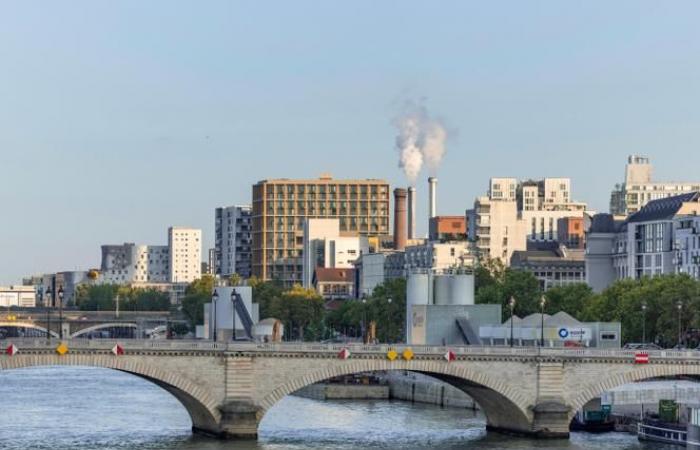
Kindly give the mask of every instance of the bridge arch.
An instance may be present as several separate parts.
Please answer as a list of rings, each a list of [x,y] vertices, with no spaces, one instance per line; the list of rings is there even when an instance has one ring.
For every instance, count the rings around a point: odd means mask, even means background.
[[[501,381],[492,373],[484,373],[463,365],[450,364],[443,361],[412,361],[399,363],[376,359],[364,359],[341,365],[334,365],[304,373],[289,379],[285,383],[266,395],[259,403],[258,420],[261,420],[267,411],[284,397],[312,384],[336,377],[366,372],[387,371],[411,371],[431,376],[454,386],[467,393],[479,404],[487,418],[487,427],[504,431],[511,431],[517,433],[526,433],[532,430],[532,419],[531,404],[520,390]]]
[[[111,369],[131,374],[147,380],[161,387],[175,397],[186,409],[192,421],[192,428],[194,432],[216,435],[219,431],[219,423],[221,419],[221,413],[218,408],[218,402],[204,389],[188,379],[150,364],[139,362],[133,359],[125,359],[109,354],[69,354],[61,356],[56,354],[43,354],[33,355],[21,353],[10,358],[0,358],[0,371],[24,368],[52,366],[79,366]]]
[[[0,321],[0,328],[19,328],[35,330],[41,335],[46,337],[46,328],[31,322],[4,321],[3,321]],[[60,337],[58,333],[54,331],[50,331],[51,336],[56,338]]]
[[[126,322],[115,322],[113,323],[107,323],[99,324],[84,328],[71,334],[71,338],[80,338],[86,335],[95,331],[104,330],[115,328],[129,328],[135,330],[139,329],[137,324]]]
[[[571,408],[569,414],[571,420],[575,416],[576,412],[583,408],[588,402],[600,396],[605,392],[623,385],[655,378],[681,376],[700,376],[700,365],[694,364],[649,364],[632,366],[629,370],[618,373],[608,377],[596,377],[595,381],[581,386],[575,392],[579,393],[569,403]]]

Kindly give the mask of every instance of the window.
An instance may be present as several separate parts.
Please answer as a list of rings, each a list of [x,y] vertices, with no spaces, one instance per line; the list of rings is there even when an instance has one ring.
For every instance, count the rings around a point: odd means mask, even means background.
[[[617,340],[617,333],[613,331],[605,331],[600,333],[600,340],[603,341],[612,341]]]

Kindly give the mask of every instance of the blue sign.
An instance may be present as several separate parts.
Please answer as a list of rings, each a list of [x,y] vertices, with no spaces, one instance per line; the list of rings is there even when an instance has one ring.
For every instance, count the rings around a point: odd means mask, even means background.
[[[567,338],[569,336],[569,332],[568,329],[564,328],[560,328],[558,332],[559,336],[563,339]]]

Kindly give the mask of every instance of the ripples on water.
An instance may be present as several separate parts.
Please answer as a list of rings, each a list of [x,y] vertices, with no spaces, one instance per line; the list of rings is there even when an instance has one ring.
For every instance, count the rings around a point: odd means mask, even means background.
[[[259,442],[229,442],[193,437],[190,433],[191,422],[186,412],[176,399],[155,385],[134,376],[110,370],[74,367],[24,369],[0,372],[0,449],[120,449],[235,450],[332,449],[344,450],[370,448],[434,449],[451,450],[464,449],[521,450],[525,449],[616,450],[659,449],[663,446],[638,444],[635,436],[617,433],[598,435],[573,433],[571,441],[538,441],[511,438],[494,434],[486,435],[483,417],[470,411],[398,402],[346,401],[324,402],[288,396],[267,413],[261,424]]]

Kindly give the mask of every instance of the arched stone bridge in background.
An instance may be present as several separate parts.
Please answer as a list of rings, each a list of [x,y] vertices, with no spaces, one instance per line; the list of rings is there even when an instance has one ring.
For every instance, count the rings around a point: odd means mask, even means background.
[[[57,341],[21,340],[0,341],[3,350],[12,343],[19,349],[14,356],[4,353],[0,357],[0,370],[39,366],[65,365],[103,367],[130,373],[155,383],[174,395],[184,406],[192,419],[193,431],[225,438],[255,438],[260,421],[267,411],[285,396],[306,386],[332,377],[363,372],[397,370],[418,372],[432,376],[462,389],[480,405],[486,416],[488,430],[547,438],[568,438],[570,422],[577,410],[603,392],[623,384],[658,377],[682,375],[700,375],[700,351],[652,351],[649,364],[634,364],[634,352],[619,350],[512,348],[494,347],[453,347],[457,360],[447,361],[444,356],[448,349],[444,347],[410,347],[414,353],[410,361],[400,357],[406,345],[384,346],[306,344],[215,343],[206,341],[128,340],[118,342],[124,349],[124,355],[115,355],[111,351],[117,341],[76,339],[64,341],[69,349],[65,355],[56,354]],[[391,348],[399,353],[399,358],[391,362],[386,356]],[[337,354],[346,347],[352,354],[344,360]]]

